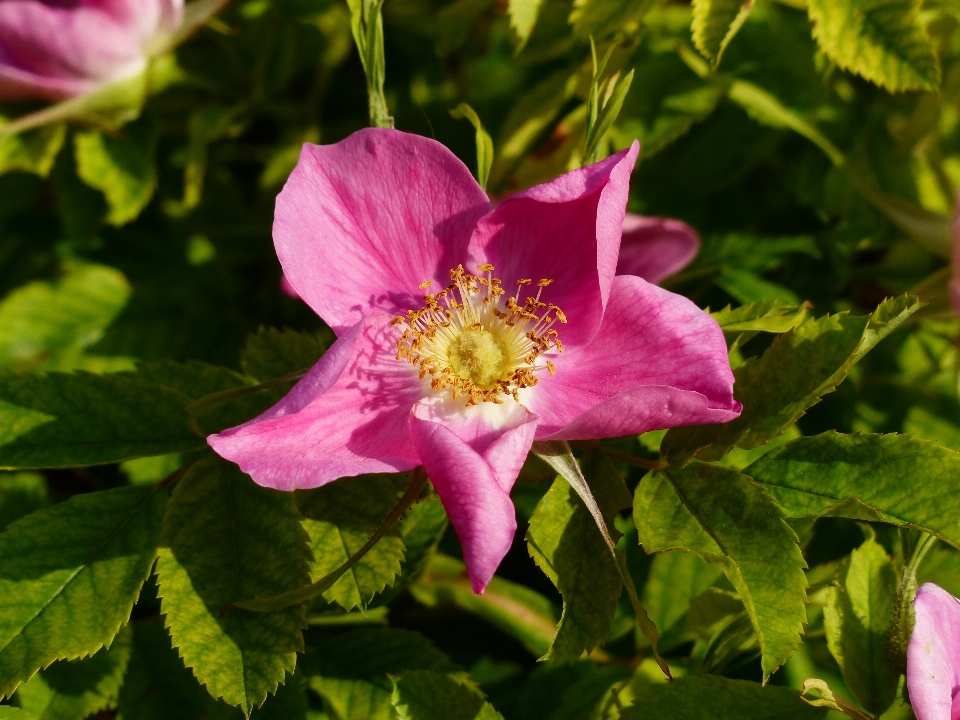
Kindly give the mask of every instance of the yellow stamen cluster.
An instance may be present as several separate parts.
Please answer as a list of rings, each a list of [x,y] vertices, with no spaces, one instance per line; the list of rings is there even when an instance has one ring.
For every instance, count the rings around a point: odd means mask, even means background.
[[[534,283],[529,279],[519,280],[515,295],[507,296],[500,279],[492,277],[493,265],[479,265],[480,276],[469,275],[461,265],[450,271],[451,283],[438,293],[425,294],[423,307],[396,318],[393,323],[407,325],[398,343],[397,359],[405,359],[418,369],[421,380],[429,377],[433,390],[450,389],[454,399],[464,398],[468,406],[486,402],[501,404],[505,395],[519,402],[519,390],[537,385],[536,372],[545,369],[552,375],[556,371],[552,361],[537,365],[540,356],[553,350],[563,353],[563,347],[554,324],[568,322],[560,307],[540,301],[541,293],[553,280],[540,279],[536,296],[527,296],[522,305],[519,300],[522,289]],[[421,289],[430,288],[432,280],[420,284]]]

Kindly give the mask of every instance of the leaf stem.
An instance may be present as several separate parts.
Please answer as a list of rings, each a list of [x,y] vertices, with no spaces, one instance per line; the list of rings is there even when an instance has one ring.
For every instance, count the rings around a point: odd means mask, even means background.
[[[427,477],[422,468],[416,468],[411,474],[411,479],[403,495],[364,546],[335,571],[315,582],[270,598],[257,597],[239,601],[227,606],[260,612],[275,612],[312,599],[320,595],[334,585],[340,578],[366,555],[416,500],[427,481]]]

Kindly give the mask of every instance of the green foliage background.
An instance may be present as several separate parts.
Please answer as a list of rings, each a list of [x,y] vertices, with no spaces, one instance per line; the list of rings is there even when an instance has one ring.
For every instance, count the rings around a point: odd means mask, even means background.
[[[0,108],[0,708],[0,718],[282,718],[286,720],[623,720],[913,717],[900,681],[912,622],[909,603],[917,584],[931,580],[960,595],[960,406],[957,392],[960,327],[948,301],[951,217],[960,180],[960,5],[948,0],[496,0],[235,0],[150,71],[152,93],[113,115],[88,112],[13,135],[1,124],[38,108],[26,102]],[[726,334],[744,416],[729,425],[679,429],[574,448],[582,470],[530,458],[513,493],[520,526],[513,549],[483,596],[471,593],[455,536],[430,485],[410,475],[361,477],[290,495],[262,488],[205,448],[204,435],[246,421],[276,401],[334,338],[303,303],[284,294],[270,235],[274,201],[305,142],[332,143],[371,123],[434,137],[460,155],[493,197],[523,189],[641,140],[629,211],[683,219],[704,241],[696,261],[664,284],[712,311]],[[837,699],[819,703],[801,688],[810,677],[825,680]],[[368,553],[343,566],[376,532],[383,535]],[[390,528],[381,525],[393,507],[409,507]]]

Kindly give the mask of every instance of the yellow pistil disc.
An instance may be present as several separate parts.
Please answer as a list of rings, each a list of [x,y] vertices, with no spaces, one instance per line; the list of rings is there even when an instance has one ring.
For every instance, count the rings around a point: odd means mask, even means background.
[[[397,359],[405,359],[418,369],[421,380],[430,377],[431,387],[438,391],[449,390],[454,398],[464,397],[467,406],[485,402],[502,403],[505,395],[519,401],[519,390],[537,385],[536,372],[546,369],[553,375],[554,362],[539,363],[540,356],[546,353],[563,351],[554,323],[566,324],[566,317],[558,306],[540,301],[540,295],[553,280],[540,279],[536,296],[527,296],[523,303],[519,301],[521,290],[533,282],[528,279],[519,280],[515,295],[507,296],[500,279],[492,277],[493,265],[485,264],[478,267],[479,276],[468,274],[461,265],[450,271],[451,284],[436,294],[426,293],[422,308],[396,318],[393,323],[407,325],[397,344]],[[419,287],[426,290],[432,283],[425,280]]]

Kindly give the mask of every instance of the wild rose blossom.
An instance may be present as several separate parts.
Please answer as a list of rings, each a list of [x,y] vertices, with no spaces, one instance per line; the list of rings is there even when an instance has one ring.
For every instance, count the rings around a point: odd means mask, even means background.
[[[918,720],[960,720],[960,601],[942,588],[932,583],[926,583],[919,588],[913,603],[915,611],[915,625],[907,650],[907,672],[906,677],[910,703]]]
[[[259,484],[283,490],[318,487],[343,476],[408,470],[422,465],[433,483],[458,534],[474,591],[482,592],[512,543],[517,523],[509,494],[534,440],[575,440],[622,436],[686,424],[728,422],[739,415],[724,337],[714,320],[688,300],[633,276],[615,277],[625,206],[638,144],[603,161],[517,194],[494,208],[465,166],[446,148],[432,140],[392,130],[366,129],[330,146],[305,145],[298,164],[277,200],[273,239],[285,276],[293,288],[338,335],[337,341],[283,400],[259,417],[207,439],[220,455],[235,462]]]
[[[115,82],[137,75],[145,69],[150,45],[158,38],[176,29],[180,24],[183,12],[183,0],[1,0],[0,5],[0,100],[35,98],[58,100],[87,94]]]

